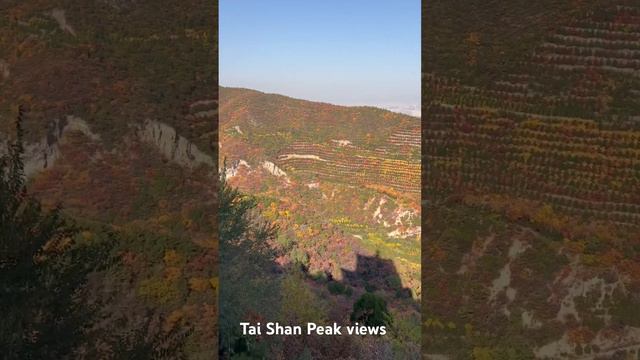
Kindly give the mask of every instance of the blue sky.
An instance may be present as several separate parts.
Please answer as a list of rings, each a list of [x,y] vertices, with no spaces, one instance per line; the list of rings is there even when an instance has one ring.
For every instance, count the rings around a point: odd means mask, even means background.
[[[416,0],[221,0],[219,16],[220,84],[224,86],[243,87],[305,99],[347,105],[398,106],[420,106],[420,1]]]

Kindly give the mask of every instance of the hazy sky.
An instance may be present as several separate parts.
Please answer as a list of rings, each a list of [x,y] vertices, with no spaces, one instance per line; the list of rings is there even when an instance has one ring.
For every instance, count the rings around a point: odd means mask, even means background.
[[[401,106],[420,106],[420,1],[414,0],[221,0],[219,17],[220,82],[222,86],[243,87],[305,99],[346,105]]]

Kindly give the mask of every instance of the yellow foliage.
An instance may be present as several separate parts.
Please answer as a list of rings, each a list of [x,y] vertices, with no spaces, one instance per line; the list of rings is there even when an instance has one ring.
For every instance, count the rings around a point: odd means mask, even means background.
[[[174,328],[178,322],[179,322],[183,319],[184,315],[183,311],[180,309],[178,309],[173,311],[167,316],[163,325],[163,329],[166,333],[167,332]]]
[[[561,220],[550,205],[545,204],[534,214],[533,219],[534,221],[539,223],[550,227],[554,229],[558,229],[561,228]]]
[[[165,278],[170,281],[174,281],[178,279],[181,275],[182,271],[180,267],[171,266],[165,268]]]
[[[162,215],[158,217],[158,222],[162,224],[166,224],[171,221],[171,217],[169,215],[165,214]]]
[[[444,325],[442,323],[439,319],[428,318],[425,324],[426,327],[430,327],[444,329]]]
[[[473,359],[476,360],[492,360],[493,358],[492,353],[490,349],[485,347],[474,347],[473,352]]]
[[[65,237],[61,239],[55,238],[50,240],[45,243],[42,249],[44,253],[59,253],[64,251],[74,243],[70,237]]]
[[[166,250],[165,254],[163,259],[166,266],[178,266],[182,264],[184,259],[183,258],[183,257],[174,250]]]
[[[194,291],[198,292],[202,292],[208,289],[210,285],[208,279],[204,278],[191,278],[188,280],[189,284],[189,288]]]
[[[331,223],[338,225],[343,225],[348,224],[352,221],[347,217],[341,217],[337,218],[330,219]]]
[[[188,38],[198,40],[208,40],[209,36],[209,32],[202,30],[198,30],[187,28],[189,29],[185,29],[185,36]]]
[[[219,278],[217,277],[212,277],[214,278],[210,278],[209,281],[212,288],[218,293],[219,285]]]
[[[275,202],[271,202],[269,206],[262,213],[263,217],[270,220],[274,220],[278,218],[278,210],[277,205]]]
[[[473,332],[473,325],[469,323],[466,323],[464,327],[465,329],[465,335],[468,337],[472,336]]]
[[[590,254],[583,254],[582,259],[582,263],[588,266],[597,266],[599,263],[597,256]]]
[[[398,198],[400,197],[400,193],[392,188],[388,186],[381,185],[375,184],[366,184],[365,187],[372,190],[385,194],[393,198]]]
[[[180,297],[179,291],[175,283],[166,281],[165,279],[159,278],[152,278],[150,279],[146,279],[142,281],[138,288],[138,294],[143,297],[161,304],[165,304],[176,300]]]

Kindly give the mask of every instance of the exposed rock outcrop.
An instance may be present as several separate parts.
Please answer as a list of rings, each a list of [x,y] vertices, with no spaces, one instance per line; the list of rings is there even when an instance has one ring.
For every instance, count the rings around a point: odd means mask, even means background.
[[[164,156],[171,161],[183,166],[194,168],[203,165],[214,168],[215,164],[211,156],[199,150],[197,146],[183,136],[178,135],[174,128],[164,123],[153,120],[146,120],[138,129],[137,134],[140,139],[152,145]]]
[[[26,177],[31,177],[53,165],[60,155],[59,145],[63,141],[66,134],[70,132],[79,132],[83,134],[93,141],[99,141],[100,137],[96,134],[92,132],[88,124],[81,118],[70,115],[63,119],[55,119],[48,124],[46,135],[39,141],[35,143],[25,144],[24,163],[24,169]],[[4,153],[8,147],[9,143],[6,138],[0,147],[1,151]]]

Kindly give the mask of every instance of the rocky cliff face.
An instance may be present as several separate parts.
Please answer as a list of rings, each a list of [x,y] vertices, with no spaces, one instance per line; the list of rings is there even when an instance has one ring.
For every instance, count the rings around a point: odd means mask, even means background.
[[[100,137],[96,134],[92,132],[88,125],[83,119],[70,115],[62,119],[55,119],[48,123],[46,134],[41,140],[37,142],[24,144],[25,149],[25,153],[23,158],[24,164],[25,175],[30,178],[35,176],[42,171],[50,168],[61,155],[59,148],[60,143],[64,141],[65,135],[71,132],[80,132],[92,141],[99,141]],[[4,139],[0,140],[0,150],[5,154],[10,141],[6,135]]]
[[[173,126],[154,120],[146,120],[139,125],[133,127],[137,130],[125,141],[141,142],[146,143],[154,147],[160,155],[177,164],[191,169],[203,166],[213,169],[215,164],[211,156],[203,152],[192,142],[177,133]],[[43,171],[52,167],[62,154],[60,152],[60,144],[64,143],[66,135],[74,132],[84,135],[89,141],[98,143],[102,140],[98,134],[94,133],[87,122],[80,118],[70,115],[63,119],[55,119],[48,123],[46,135],[40,141],[25,144],[25,152],[23,160],[25,165],[25,175],[31,178]],[[10,141],[6,138],[0,142],[0,146],[5,153]]]
[[[136,134],[140,141],[146,142],[154,146],[158,152],[168,159],[182,166],[190,168],[195,168],[199,166],[206,166],[210,168],[215,168],[215,164],[213,158],[209,155],[203,152],[193,143],[186,138],[178,134],[174,128],[167,124],[153,120],[145,120],[139,127]]]

